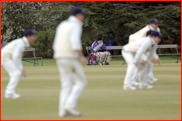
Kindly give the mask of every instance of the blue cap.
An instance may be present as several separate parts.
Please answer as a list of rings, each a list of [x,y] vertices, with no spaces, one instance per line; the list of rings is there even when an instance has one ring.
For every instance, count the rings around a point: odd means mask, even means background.
[[[96,41],[102,40],[102,38],[101,37],[97,37],[97,40]]]
[[[155,18],[151,18],[149,21],[149,25],[150,23],[154,24],[158,24],[160,22]]]
[[[86,11],[82,8],[78,7],[74,7],[71,11],[71,15],[75,15],[79,13],[83,14],[85,17],[87,15]]]
[[[35,30],[31,29],[28,29],[24,32],[24,36],[32,35],[37,34]]]
[[[158,36],[159,38],[163,38],[163,37],[160,32],[154,31],[152,31],[151,34],[151,36]]]

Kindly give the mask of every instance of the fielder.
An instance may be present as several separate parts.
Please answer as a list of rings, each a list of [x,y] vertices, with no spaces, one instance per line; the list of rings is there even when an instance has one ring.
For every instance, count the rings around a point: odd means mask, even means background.
[[[155,54],[157,44],[160,42],[162,37],[159,32],[155,31],[152,31],[150,36],[139,39],[134,42],[129,43],[123,47],[122,54],[127,63],[127,71],[126,76],[124,80],[123,90],[134,90],[137,88],[132,86],[132,76],[134,72],[134,69],[137,68],[139,77],[139,88],[142,89],[146,89],[144,88],[150,89],[154,87],[150,85],[147,82],[147,71],[146,64]],[[145,59],[144,61],[141,56],[147,52],[149,53]],[[161,62],[159,59],[156,58],[152,61],[154,62],[158,62],[159,66]]]
[[[152,17],[149,21],[149,24],[140,30],[135,33],[130,35],[129,38],[129,43],[132,42],[136,41],[136,40],[146,36],[147,32],[151,30],[153,31],[157,31],[160,32],[160,30],[158,26],[158,22],[159,23],[157,19],[153,18]],[[150,80],[148,80],[149,83],[153,83],[151,82],[159,80],[156,78],[154,78],[153,73],[153,63],[151,62],[147,63],[151,65],[148,65],[147,71],[149,71],[149,76]],[[137,75],[136,71],[137,73],[136,67],[135,70],[134,68],[135,72],[132,78],[133,82],[132,81],[133,85],[138,85],[137,80]],[[159,58],[157,54],[154,55],[155,58]]]
[[[86,64],[86,60],[83,54],[82,49],[81,41],[82,27],[83,23],[86,13],[83,8],[77,7],[76,7],[71,10],[71,16],[66,20],[60,23],[57,28],[55,37],[53,45],[54,54],[54,58],[56,61],[58,68],[60,76],[61,86],[59,101],[59,110],[58,114],[60,117],[64,117],[68,114],[70,114],[74,116],[80,116],[81,114],[77,109],[77,101],[87,83],[87,82],[84,71],[78,59],[78,54],[82,64]]]
[[[24,69],[23,70],[22,59],[23,53],[26,47],[29,47],[30,44],[35,42],[36,38],[36,32],[34,30],[30,29],[29,29],[24,32],[24,37],[17,39],[12,41],[2,48],[1,53],[1,64],[8,73],[10,77],[10,79],[5,91],[5,98],[14,98],[12,99],[18,98],[21,96],[15,92],[15,89],[20,79],[20,78],[22,74],[25,78],[26,77],[26,73]]]

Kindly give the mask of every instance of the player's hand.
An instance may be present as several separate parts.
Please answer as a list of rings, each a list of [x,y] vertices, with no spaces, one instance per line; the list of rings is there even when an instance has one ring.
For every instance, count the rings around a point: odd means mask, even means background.
[[[150,59],[151,61],[151,62],[155,63],[156,59],[154,57]]]
[[[86,65],[86,60],[84,56],[79,58],[81,59],[80,60],[83,65]]]
[[[160,59],[156,59],[156,62],[159,64],[157,65],[161,65],[161,63]]]
[[[160,59],[151,58],[150,60],[154,63],[159,63],[157,64],[161,65],[161,63]]]
[[[24,77],[26,77],[26,73],[25,70],[21,70],[23,71],[21,72]]]
[[[146,65],[146,61],[142,61],[141,65],[144,66]]]

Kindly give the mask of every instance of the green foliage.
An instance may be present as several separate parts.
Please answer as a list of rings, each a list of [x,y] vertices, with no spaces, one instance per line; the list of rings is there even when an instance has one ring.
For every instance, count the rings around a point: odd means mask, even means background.
[[[142,2],[138,1],[132,2],[130,1],[126,2],[96,1],[89,1],[85,2],[71,1],[72,2],[66,1],[68,2],[55,2],[54,1],[55,5],[54,9],[50,9],[49,12],[53,15],[57,15],[57,10],[58,12],[62,5],[63,6],[67,6],[68,9],[60,10],[60,14],[62,14],[62,17],[57,18],[54,23],[57,23],[54,25],[57,25],[63,20],[67,18],[69,14],[69,12],[72,6],[80,6],[84,8],[85,8],[89,15],[86,18],[84,22],[83,35],[82,37],[83,45],[90,45],[90,43],[94,41],[97,36],[101,36],[104,40],[105,42],[109,40],[108,39],[110,33],[114,33],[117,44],[119,44],[123,45],[127,43],[129,35],[137,31],[148,24],[149,19],[153,17],[157,18],[160,22],[160,26],[161,30],[162,33],[165,38],[170,40],[174,43],[181,44],[178,40],[180,40],[181,36],[180,32],[181,30],[180,25],[181,27],[181,9],[180,2],[172,2],[174,1],[168,2],[169,1],[161,2],[152,2],[154,1]],[[43,18],[43,14],[39,14],[42,15]]]
[[[54,57],[53,56],[53,53],[52,46],[55,34],[55,31],[49,30],[51,31],[39,31],[37,35],[37,39],[35,43],[30,46],[34,48],[35,48],[35,53],[37,57],[50,58]],[[30,55],[31,54],[30,53],[26,53],[25,56],[30,56]],[[28,54],[29,54],[29,55],[26,55]]]
[[[32,28],[38,31],[49,31],[50,30],[55,31],[58,24],[69,17],[71,8],[74,6],[79,6],[85,8],[88,14],[88,15],[85,19],[83,27],[82,42],[83,46],[89,45],[95,40],[97,36],[101,36],[105,42],[109,40],[109,36],[111,33],[114,35],[114,39],[117,41],[117,45],[125,45],[128,41],[129,35],[134,33],[139,30],[143,27],[147,25],[150,18],[156,18],[160,21],[159,25],[162,34],[165,38],[165,40],[170,40],[172,44],[176,44],[181,45],[181,2],[177,1],[114,1],[66,1],[6,1],[2,1],[2,19],[1,23],[2,27],[3,39],[6,41],[10,41],[23,35],[23,31],[28,28]],[[43,43],[39,42],[40,43],[36,42],[37,46],[41,48],[45,48]],[[40,33],[44,35],[38,35],[46,37],[46,33]],[[49,37],[53,38],[54,34],[50,34]],[[47,52],[51,54],[51,51]]]

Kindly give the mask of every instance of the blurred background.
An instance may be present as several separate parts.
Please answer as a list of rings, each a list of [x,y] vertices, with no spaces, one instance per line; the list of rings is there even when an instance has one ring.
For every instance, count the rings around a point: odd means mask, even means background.
[[[74,1],[1,1],[1,34],[4,41],[9,42],[14,39],[22,37],[24,30],[30,28],[35,29],[38,33],[38,39],[35,44],[31,45],[36,49],[36,55],[45,58],[52,58],[53,56],[52,44],[54,39],[56,28],[58,24],[69,17],[70,9],[75,6],[79,6],[85,8],[88,14],[84,22],[83,29],[82,39],[82,43],[85,55],[87,55],[85,48],[85,46],[90,46],[97,36],[101,36],[107,46],[111,41],[113,45],[123,46],[128,42],[128,38],[130,34],[134,33],[142,28],[147,25],[150,18],[156,18],[160,21],[159,25],[161,32],[164,37],[163,41],[159,44],[177,44],[181,47],[181,2],[177,1],[126,1],[116,1]],[[172,52],[174,50],[169,49],[165,49],[166,53]],[[114,54],[118,54],[120,51],[114,49]],[[179,47],[179,51],[181,50]]]
[[[178,52],[181,53],[181,2],[177,1],[121,1],[123,2],[117,1],[87,1],[83,2],[77,1],[1,1],[1,34],[4,41],[9,42],[14,39],[22,37],[25,30],[30,28],[35,29],[38,33],[36,42],[30,46],[35,49],[36,57],[44,57],[43,66],[41,66],[41,60],[36,60],[39,62],[39,66],[35,66],[31,63],[23,62],[24,67],[27,72],[27,77],[21,79],[17,87],[17,93],[20,93],[22,97],[16,100],[9,100],[4,98],[4,91],[9,80],[9,76],[5,70],[1,67],[1,119],[6,120],[62,120],[58,115],[58,103],[60,87],[59,74],[53,55],[52,45],[54,38],[57,25],[69,17],[71,8],[75,6],[79,6],[85,8],[88,14],[83,25],[82,44],[85,56],[88,54],[85,48],[86,46],[90,46],[92,42],[94,42],[97,36],[101,36],[106,46],[111,43],[115,46],[122,46],[128,43],[128,39],[129,35],[134,33],[147,25],[150,18],[157,18],[159,21],[159,26],[164,37],[163,41],[159,44],[178,44],[179,48]],[[124,91],[122,87],[127,65],[122,65],[122,57],[112,58],[109,66],[83,66],[85,71],[88,82],[88,84],[78,102],[79,110],[84,113],[82,117],[68,117],[63,120],[138,120],[181,120],[181,62],[175,63],[176,59],[165,57],[160,57],[162,64],[161,66],[154,64],[154,75],[160,80],[154,83],[154,89],[148,90]],[[161,49],[161,53],[174,53],[177,51],[173,48],[168,48],[164,49]],[[24,57],[33,57],[32,52],[25,52]],[[114,50],[114,55],[120,54],[121,50]]]

